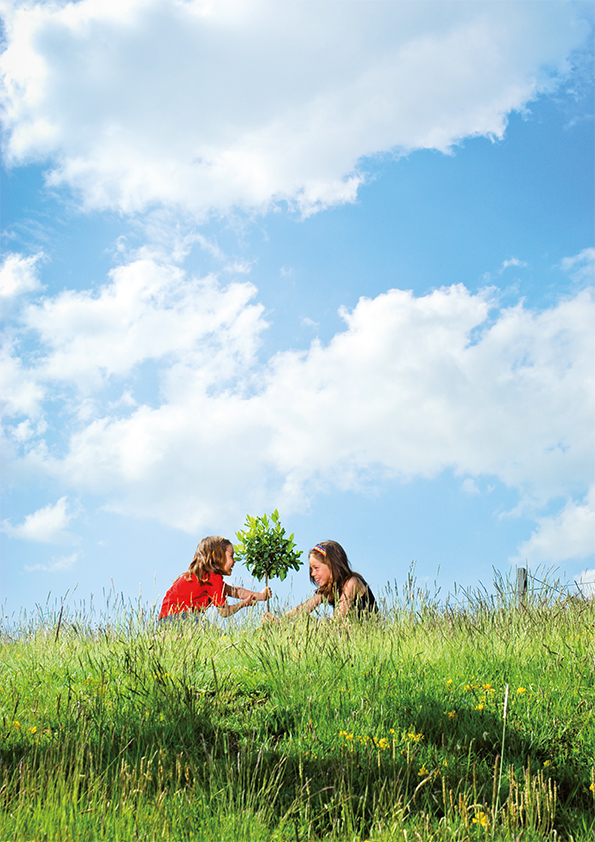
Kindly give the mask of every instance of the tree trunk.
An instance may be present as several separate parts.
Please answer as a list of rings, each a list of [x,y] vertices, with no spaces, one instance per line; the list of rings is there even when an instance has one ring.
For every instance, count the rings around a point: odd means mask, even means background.
[[[269,583],[268,571],[265,575],[265,585],[268,592],[268,581]],[[269,597],[267,592],[267,612],[268,614],[270,610],[269,601]]]

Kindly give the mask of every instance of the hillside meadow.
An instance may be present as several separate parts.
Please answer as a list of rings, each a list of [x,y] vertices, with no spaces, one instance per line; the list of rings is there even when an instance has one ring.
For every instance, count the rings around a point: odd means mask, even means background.
[[[593,840],[595,832],[595,604],[547,588],[518,602],[500,583],[494,595],[468,593],[454,605],[441,606],[409,580],[402,596],[388,590],[379,617],[347,624],[316,617],[262,624],[256,612],[240,624],[215,625],[206,620],[159,627],[153,613],[131,607],[99,622],[76,612],[47,612],[0,631],[0,841],[209,840],[300,842],[307,840],[504,840]]]

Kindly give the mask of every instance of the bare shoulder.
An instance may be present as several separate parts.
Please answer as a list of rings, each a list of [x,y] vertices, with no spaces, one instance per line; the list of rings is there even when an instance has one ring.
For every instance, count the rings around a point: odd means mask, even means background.
[[[343,592],[348,599],[352,599],[357,596],[361,596],[366,592],[367,588],[363,581],[356,576],[352,576],[345,584]]]

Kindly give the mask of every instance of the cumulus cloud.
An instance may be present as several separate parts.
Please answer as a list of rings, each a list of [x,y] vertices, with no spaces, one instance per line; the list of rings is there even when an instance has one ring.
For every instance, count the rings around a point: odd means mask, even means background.
[[[579,501],[592,481],[594,397],[592,362],[595,352],[592,327],[595,308],[591,290],[582,290],[539,313],[522,304],[500,307],[494,290],[475,293],[458,284],[420,296],[396,288],[341,311],[345,326],[325,345],[315,340],[306,351],[284,351],[265,361],[258,356],[259,342],[266,325],[254,286],[245,280],[224,285],[216,278],[196,279],[177,267],[145,259],[116,269],[96,293],[65,291],[23,308],[22,317],[28,331],[37,333],[40,348],[31,363],[21,360],[13,347],[14,366],[19,366],[19,389],[39,390],[36,409],[45,413],[50,430],[54,412],[66,419],[64,446],[26,422],[27,401],[9,395],[9,405],[22,411],[6,417],[6,429],[19,449],[16,461],[26,469],[58,479],[65,488],[101,495],[107,509],[157,520],[194,533],[221,517],[242,518],[247,511],[282,505],[286,511],[305,509],[315,493],[329,488],[355,489],[378,478],[434,477],[447,468],[459,475],[467,493],[475,490],[474,478],[490,475],[516,490],[533,512],[561,498],[571,501],[558,515],[542,518],[526,549],[535,560],[561,558],[563,553],[585,553],[592,497]],[[156,387],[146,386],[148,372]]]
[[[305,213],[354,199],[365,176],[364,158],[383,152],[399,154],[422,148],[446,151],[467,136],[502,137],[510,110],[521,109],[539,93],[552,89],[568,70],[568,54],[584,42],[589,26],[578,18],[580,7],[561,2],[538,3],[298,2],[175,0],[85,0],[67,3],[3,3],[7,41],[0,68],[5,80],[5,158],[10,165],[49,160],[48,183],[76,189],[87,207],[139,211],[160,204],[182,208],[198,217],[238,207],[263,210],[284,199]]]
[[[595,486],[592,485],[582,501],[568,500],[563,509],[555,515],[537,518],[537,528],[529,539],[519,546],[518,554],[514,561],[521,562],[527,561],[535,563],[554,563],[570,559],[587,558],[595,553]]]
[[[271,413],[282,412],[289,424],[276,423],[270,450],[289,478],[299,485],[313,464],[349,482],[350,473],[374,464],[396,477],[434,476],[448,466],[465,475],[494,474],[511,487],[531,489],[531,493],[548,499],[559,487],[564,463],[584,484],[592,451],[592,297],[586,292],[538,315],[520,305],[500,310],[490,325],[487,317],[493,304],[485,292],[475,295],[459,284],[417,298],[410,292],[395,289],[373,299],[362,299],[352,312],[343,312],[347,327],[327,347],[314,343],[307,354],[288,353],[277,356],[268,391]],[[470,337],[478,328],[481,332],[475,342]]]
[[[7,338],[0,347],[0,412],[3,417],[12,417],[25,415],[29,418],[38,418],[41,412],[41,402],[45,393],[44,387],[37,380],[35,376],[31,371],[26,369],[14,346],[14,342]]]
[[[6,256],[0,268],[0,299],[9,299],[22,294],[40,289],[40,284],[37,273],[37,264],[43,257],[42,253],[26,257],[13,253]]]
[[[26,516],[23,523],[13,527],[7,519],[0,524],[0,530],[12,538],[42,543],[57,544],[65,544],[72,543],[73,535],[67,530],[72,519],[78,515],[69,508],[67,497],[62,497],[53,505],[48,505]]]
[[[47,352],[34,369],[37,382],[62,381],[76,385],[81,392],[92,392],[113,376],[122,378],[128,375],[142,362],[170,357],[175,359],[178,371],[186,366],[201,374],[203,387],[234,377],[252,361],[260,332],[267,324],[261,318],[263,306],[248,303],[257,291],[250,283],[231,283],[222,290],[213,276],[199,279],[189,277],[175,265],[164,265],[145,258],[111,271],[109,282],[101,287],[98,293],[66,291],[26,308],[22,317],[26,327],[37,333]]]

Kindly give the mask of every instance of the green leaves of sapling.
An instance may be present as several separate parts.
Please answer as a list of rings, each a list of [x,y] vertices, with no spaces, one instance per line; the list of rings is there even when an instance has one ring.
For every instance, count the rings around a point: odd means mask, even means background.
[[[264,578],[268,584],[270,578],[277,577],[284,581],[290,569],[298,570],[302,563],[300,559],[301,551],[296,551],[293,532],[288,538],[280,523],[278,509],[269,516],[265,515],[257,518],[247,515],[244,530],[236,533],[238,543],[234,548],[237,559],[242,561],[253,576],[260,581]]]

